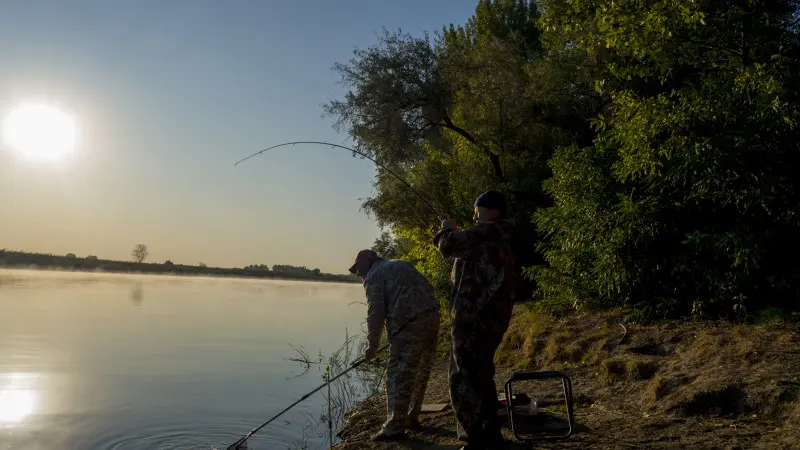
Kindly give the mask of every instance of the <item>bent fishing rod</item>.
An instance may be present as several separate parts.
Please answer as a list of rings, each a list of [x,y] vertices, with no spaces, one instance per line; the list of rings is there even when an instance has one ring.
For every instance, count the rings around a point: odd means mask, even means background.
[[[367,360],[363,357],[354,362],[351,366],[332,378],[328,378],[326,382],[306,394],[277,414],[262,424],[249,432],[244,436],[232,444],[228,446],[226,450],[239,450],[242,445],[254,434],[301,402],[339,378],[358,367]],[[379,353],[388,348],[390,344],[388,343],[378,349],[376,353]]]
[[[359,155],[371,161],[383,169],[396,178],[401,182],[422,201],[432,212],[436,214],[439,220],[443,220],[443,215],[438,212],[435,208],[404,179],[383,164],[364,153],[349,147],[332,143],[317,141],[294,141],[271,146],[237,161],[234,165],[235,166],[246,160],[264,153],[275,148],[291,145],[293,146],[297,144],[311,144],[324,145],[336,148],[347,150]]]

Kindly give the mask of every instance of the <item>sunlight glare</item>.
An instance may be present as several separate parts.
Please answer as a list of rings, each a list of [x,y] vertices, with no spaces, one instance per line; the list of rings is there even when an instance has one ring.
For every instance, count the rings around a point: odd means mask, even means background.
[[[44,104],[20,104],[8,114],[3,124],[3,135],[5,143],[28,157],[40,159],[57,159],[73,151],[76,145],[77,137],[77,131],[75,122],[71,116],[57,108]]]
[[[23,373],[7,373],[0,377],[0,424],[19,423],[28,416],[33,413],[36,395],[36,391],[32,388],[39,374]]]
[[[18,422],[30,415],[33,410],[34,396],[34,392],[29,390],[9,390],[0,392],[0,422]]]

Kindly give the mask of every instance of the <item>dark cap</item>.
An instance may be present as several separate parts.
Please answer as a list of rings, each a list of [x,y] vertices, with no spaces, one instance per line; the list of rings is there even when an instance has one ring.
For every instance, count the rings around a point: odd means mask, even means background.
[[[362,260],[374,260],[378,258],[377,253],[372,250],[367,249],[359,251],[356,257],[354,263],[349,269],[350,274],[355,274],[355,267],[358,262]]]
[[[506,215],[506,203],[504,195],[500,192],[495,190],[488,190],[477,198],[474,205],[476,207],[483,207],[489,209],[498,209],[502,218]]]

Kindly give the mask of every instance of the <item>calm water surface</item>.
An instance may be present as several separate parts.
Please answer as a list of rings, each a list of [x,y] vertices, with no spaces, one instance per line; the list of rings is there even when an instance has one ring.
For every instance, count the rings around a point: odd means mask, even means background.
[[[361,285],[284,281],[0,270],[0,449],[50,450],[59,449],[222,449],[324,381],[318,367],[301,377],[304,367],[284,359],[298,356],[289,345],[302,346],[313,356],[330,354],[343,344],[347,332],[360,333],[366,312],[364,297]],[[249,440],[250,449],[297,448],[311,417],[318,418],[326,401],[320,392]],[[310,448],[326,448],[325,439],[317,439]]]

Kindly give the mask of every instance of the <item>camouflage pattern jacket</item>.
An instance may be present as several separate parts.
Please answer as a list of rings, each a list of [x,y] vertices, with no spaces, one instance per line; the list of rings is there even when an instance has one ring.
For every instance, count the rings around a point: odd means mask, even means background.
[[[419,315],[432,310],[438,310],[440,306],[430,282],[408,261],[380,259],[374,263],[364,280],[368,309],[367,325],[368,329],[368,341],[370,348],[377,349],[384,324],[390,339],[408,323]]]
[[[512,222],[507,220],[494,221],[477,223],[469,228],[459,231],[441,230],[434,238],[434,243],[444,257],[456,257],[450,277],[453,284],[450,308],[451,314],[462,312],[471,313],[479,310],[492,300],[502,297],[513,302],[516,289],[516,281],[513,270],[514,254],[511,242],[514,227]]]

